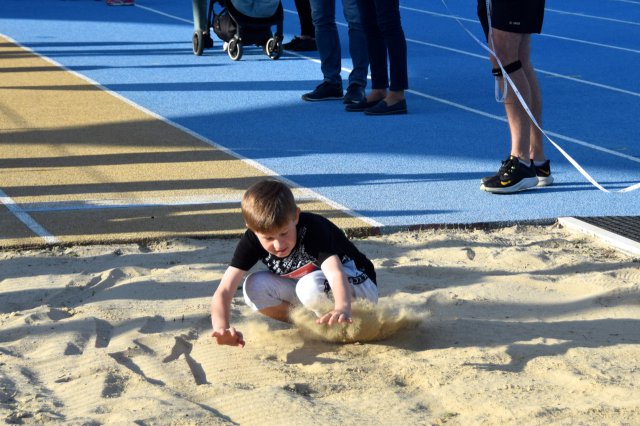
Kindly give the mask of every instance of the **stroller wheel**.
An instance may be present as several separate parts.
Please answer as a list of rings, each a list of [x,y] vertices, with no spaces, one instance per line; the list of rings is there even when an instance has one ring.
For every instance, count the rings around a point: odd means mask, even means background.
[[[198,56],[201,56],[203,52],[204,48],[203,33],[199,30],[194,32],[192,41],[193,45],[193,53]]]
[[[228,47],[227,52],[229,56],[232,60],[237,61],[241,59],[243,52],[243,48],[242,43],[238,40],[239,39],[233,38],[228,42]]]
[[[276,40],[278,39],[272,37],[266,42],[265,47],[265,52],[271,59],[276,60],[281,56],[282,52],[282,44]]]

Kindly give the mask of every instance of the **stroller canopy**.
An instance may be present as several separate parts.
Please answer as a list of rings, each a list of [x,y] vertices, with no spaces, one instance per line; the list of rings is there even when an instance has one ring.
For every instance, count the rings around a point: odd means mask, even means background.
[[[242,14],[252,18],[267,18],[272,16],[276,13],[280,0],[231,0],[231,2],[236,9]]]

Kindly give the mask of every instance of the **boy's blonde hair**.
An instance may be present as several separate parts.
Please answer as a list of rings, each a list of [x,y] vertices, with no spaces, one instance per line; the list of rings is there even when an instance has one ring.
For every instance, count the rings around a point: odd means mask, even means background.
[[[244,220],[248,228],[255,232],[267,233],[281,228],[288,224],[288,222],[296,217],[297,207],[292,191],[284,183],[271,179],[260,181],[248,188],[243,197],[241,204],[241,209]]]

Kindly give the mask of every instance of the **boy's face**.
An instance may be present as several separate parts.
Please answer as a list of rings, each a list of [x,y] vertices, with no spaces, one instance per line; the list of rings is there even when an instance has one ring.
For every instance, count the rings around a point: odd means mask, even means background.
[[[255,233],[264,249],[269,253],[280,258],[283,258],[289,255],[296,245],[297,235],[296,226],[298,222],[300,212],[298,208],[295,218],[291,219],[286,225],[281,228],[266,233],[256,232]]]

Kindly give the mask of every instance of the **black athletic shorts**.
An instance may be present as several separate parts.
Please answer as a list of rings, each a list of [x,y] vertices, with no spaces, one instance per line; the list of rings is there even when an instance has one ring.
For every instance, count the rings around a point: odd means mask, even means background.
[[[541,32],[544,14],[545,0],[490,0],[492,13],[491,20],[492,27],[504,31],[515,33],[528,34]],[[477,0],[477,12],[486,37],[488,34],[488,21],[485,0]]]

